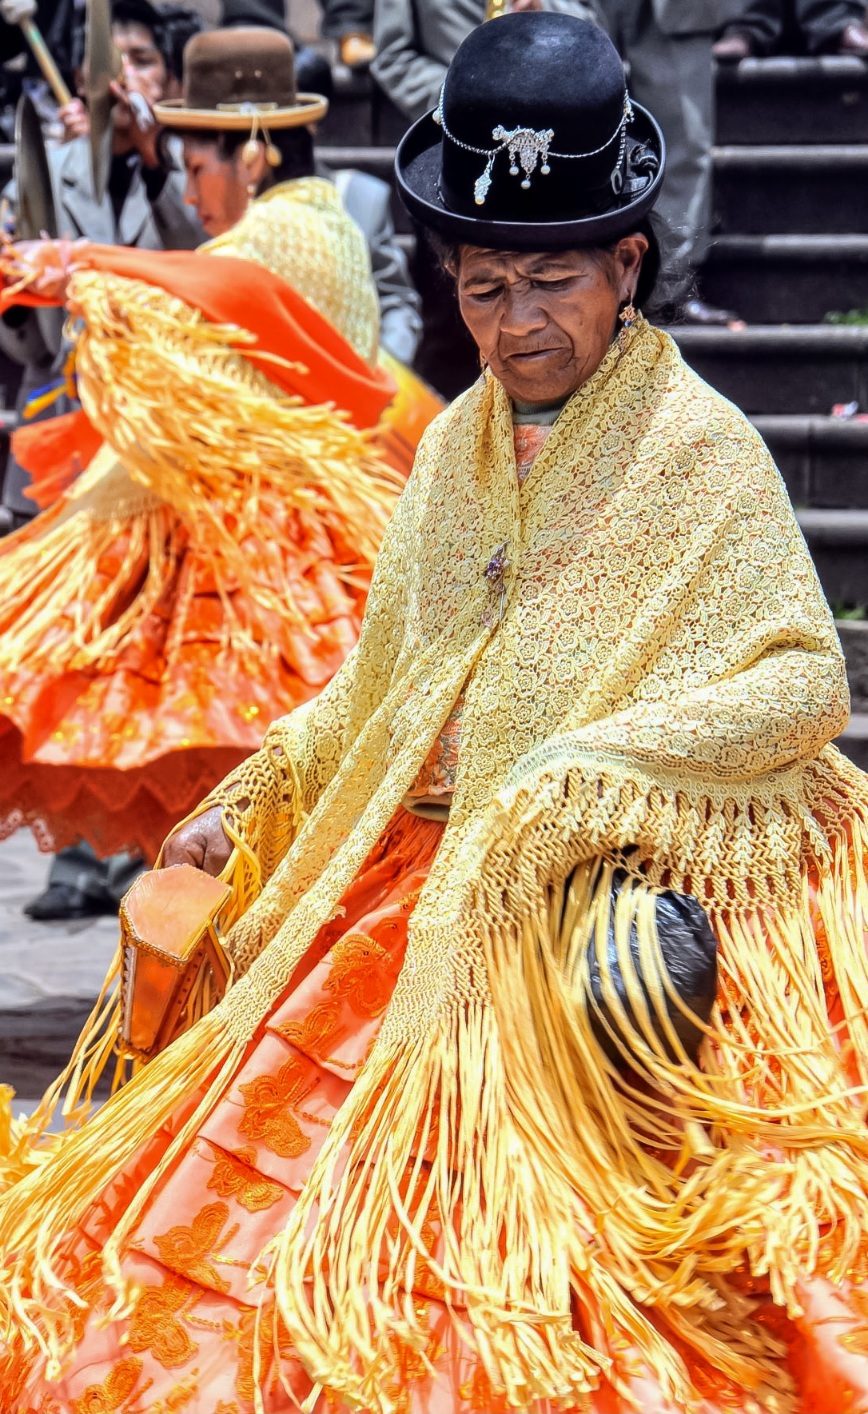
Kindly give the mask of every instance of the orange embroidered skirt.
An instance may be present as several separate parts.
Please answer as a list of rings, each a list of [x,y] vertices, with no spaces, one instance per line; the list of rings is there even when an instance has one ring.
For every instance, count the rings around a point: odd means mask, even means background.
[[[357,640],[370,576],[357,570],[358,556],[342,528],[316,512],[283,509],[274,498],[261,506],[261,532],[244,549],[250,581],[215,584],[211,559],[190,545],[182,523],[168,506],[112,523],[92,564],[76,575],[63,560],[51,566],[52,546],[76,509],[69,493],[29,526],[0,542],[0,641],[22,623],[21,615],[40,615],[44,626],[34,651],[0,672],[0,839],[29,823],[43,849],[57,849],[84,837],[101,856],[127,848],[153,861],[169,831],[236,765],[259,746],[269,724],[317,694],[327,684]],[[109,630],[135,604],[136,623],[120,649],[92,662],[76,651],[78,623],[98,613]],[[263,590],[295,612],[271,613],[256,598]],[[35,574],[32,555],[45,544],[46,568]]]
[[[344,1414],[345,1405],[327,1386],[315,1387],[287,1341],[271,1337],[274,1305],[259,1258],[271,1238],[283,1228],[329,1129],[371,1047],[401,970],[410,916],[438,849],[444,826],[399,811],[343,899],[339,915],[321,930],[213,1111],[157,1188],[124,1256],[124,1272],[138,1289],[128,1317],[105,1323],[108,1296],[99,1267],[102,1246],[192,1108],[146,1141],[137,1157],[86,1214],[71,1241],[59,1272],[87,1304],[76,1314],[76,1348],[58,1381],[12,1355],[0,1364],[0,1410],[32,1414],[253,1414],[256,1384],[265,1414],[278,1414],[311,1397],[313,1414]],[[868,1283],[855,1276],[844,1289],[814,1278],[803,1289],[804,1316],[793,1323],[752,1282],[744,1288],[756,1298],[752,1319],[773,1329],[798,1393],[781,1407],[791,1414],[865,1414],[868,1409]],[[400,1385],[384,1392],[396,1414],[512,1414],[461,1333],[462,1312],[454,1300],[447,1310],[436,1277],[420,1263],[414,1299],[429,1331],[425,1350],[405,1352]],[[577,1333],[612,1358],[612,1376],[582,1402],[535,1403],[527,1414],[683,1414],[666,1399],[611,1312],[575,1308]],[[761,1408],[750,1391],[729,1382],[680,1345],[677,1334],[660,1322],[660,1335],[683,1352],[695,1388],[688,1414],[754,1414]],[[258,1331],[261,1365],[254,1369],[254,1342]]]

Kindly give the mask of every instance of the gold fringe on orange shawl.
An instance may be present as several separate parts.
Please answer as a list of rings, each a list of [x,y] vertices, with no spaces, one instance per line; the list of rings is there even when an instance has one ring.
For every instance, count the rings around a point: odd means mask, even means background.
[[[403,1351],[425,1349],[411,1291],[422,1263],[466,1317],[465,1336],[506,1407],[580,1399],[612,1370],[608,1341],[623,1329],[673,1405],[685,1408],[692,1386],[682,1350],[693,1348],[768,1414],[795,1407],[776,1337],[752,1319],[741,1277],[767,1278],[776,1301],[796,1312],[800,1276],[868,1270],[862,1227],[868,1199],[867,1068],[868,787],[829,743],[846,720],[846,683],[833,626],[779,479],[745,421],[687,370],[667,337],[642,325],[568,404],[519,493],[511,453],[509,404],[488,376],[430,429],[381,551],[360,645],[324,694],[271,731],[265,747],[205,803],[234,801],[233,826],[254,852],[266,848],[282,760],[289,759],[301,826],[270,857],[261,892],[228,936],[239,978],[222,1004],[74,1134],[0,1202],[0,1250],[10,1275],[1,1297],[9,1328],[58,1362],[71,1337],[57,1302],[55,1264],[64,1236],[157,1124],[196,1095],[196,1109],[116,1231],[104,1258],[125,1308],[124,1247],[159,1178],[227,1086],[241,1053],[411,784],[459,693],[465,691],[459,776],[448,829],[412,918],[405,964],[375,1047],[330,1132],[287,1226],[263,1254],[287,1334],[306,1369],[348,1407],[390,1414]],[[642,971],[657,1002],[672,987],[663,967],[649,890],[664,886],[693,892],[709,909],[720,943],[721,987],[700,1070],[653,1039],[629,963],[626,939],[636,920]],[[593,1039],[587,1014],[587,939],[608,920],[611,866],[626,866],[633,881],[616,910],[616,936],[639,1026],[622,1025],[638,1079],[618,1073]],[[502,618],[485,568],[504,542],[511,551]],[[585,1342],[573,1330],[573,1303],[588,1316]]]
[[[373,455],[369,435],[355,430],[327,406],[306,407],[283,396],[238,358],[246,340],[238,330],[213,326],[191,315],[189,307],[142,284],[113,277],[82,274],[75,277],[72,297],[88,321],[78,351],[81,396],[88,417],[108,440],[64,501],[13,543],[18,586],[4,630],[0,663],[11,667],[22,659],[53,661],[70,650],[51,635],[55,585],[88,587],[95,566],[117,544],[121,527],[130,520],[132,538],[115,577],[92,602],[83,591],[74,644],[76,667],[102,661],[119,652],[159,601],[176,563],[181,538],[209,562],[224,611],[222,630],[225,641],[257,653],[261,634],[238,616],[231,592],[241,584],[248,611],[287,615],[301,623],[304,615],[283,595],[278,598],[247,553],[246,541],[260,529],[263,504],[270,500],[311,513],[357,546],[359,577],[370,568],[402,480]],[[127,590],[128,566],[142,557],[144,541],[148,579],[125,610],[117,611],[117,598]]]

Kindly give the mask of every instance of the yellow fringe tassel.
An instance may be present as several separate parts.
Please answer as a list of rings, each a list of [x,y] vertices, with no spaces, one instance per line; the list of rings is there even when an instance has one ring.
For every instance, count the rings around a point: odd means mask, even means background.
[[[284,395],[244,361],[242,333],[210,325],[181,302],[136,281],[79,274],[74,295],[88,323],[77,347],[81,397],[87,413],[107,441],[63,500],[0,551],[3,597],[0,606],[0,667],[15,668],[23,661],[75,669],[107,664],[127,646],[176,579],[186,551],[211,575],[221,606],[221,649],[256,657],[270,651],[274,613],[303,628],[306,618],[280,562],[283,555],[291,562],[300,554],[285,527],[293,511],[312,520],[339,547],[353,546],[354,563],[334,566],[348,588],[365,588],[383,535],[404,479],[374,455],[373,434],[356,430],[330,405],[308,406]],[[89,598],[95,572],[121,548],[120,561],[99,597]],[[176,614],[169,646],[167,672],[184,635],[183,613]],[[73,618],[70,633],[55,632],[63,615]]]
[[[674,996],[656,933],[653,892],[640,883],[620,895],[614,921],[619,963],[638,1026],[633,1026],[610,981],[604,988],[606,1006],[616,1016],[628,1072],[607,1060],[592,1034],[588,944],[595,933],[601,960],[609,923],[612,865],[578,867],[566,899],[558,889],[515,930],[492,932],[487,957],[503,1045],[510,1113],[551,1184],[580,1195],[590,1213],[604,1216],[602,1232],[605,1271],[636,1301],[659,1312],[700,1355],[746,1388],[781,1384],[765,1359],[752,1356],[753,1374],[728,1344],[709,1340],[723,1280],[745,1267],[756,1277],[767,1277],[774,1300],[797,1315],[799,1278],[817,1270],[840,1282],[864,1249],[864,1215],[868,1201],[868,1134],[865,1127],[865,1088],[849,1076],[827,1013],[817,949],[806,904],[776,921],[769,912],[712,917],[720,948],[722,1016],[708,1034],[702,1071],[691,1064],[666,1020],[665,999]],[[860,900],[844,898],[840,866],[817,900],[837,974],[852,967],[860,1005],[847,1004],[848,1024],[864,1035],[867,916],[863,870],[851,870],[852,855],[843,871],[862,877]],[[634,924],[640,943],[641,974],[653,1004],[646,1006],[628,946]],[[673,1063],[652,1024],[655,1019],[677,1056]],[[855,842],[860,860],[868,843],[863,835]],[[646,1342],[636,1342],[651,1361]]]
[[[408,1356],[424,1353],[426,1334],[413,1292],[438,1294],[505,1405],[522,1410],[535,1401],[579,1400],[605,1377],[617,1385],[616,1342],[623,1336],[676,1408],[692,1400],[691,1354],[733,1382],[764,1414],[787,1414],[795,1405],[781,1344],[752,1317],[740,1278],[766,1278],[775,1302],[797,1315],[799,1280],[815,1271],[839,1282],[864,1254],[864,1214],[868,1207],[868,1132],[865,1127],[868,898],[868,825],[858,800],[836,816],[830,786],[823,799],[831,819],[818,859],[807,848],[794,890],[780,886],[779,902],[708,903],[720,947],[720,1010],[707,1030],[702,1071],[680,1050],[665,1009],[675,996],[656,931],[655,893],[634,858],[576,859],[588,837],[547,832],[548,875],[539,872],[532,850],[506,890],[477,868],[472,919],[479,934],[462,938],[462,966],[475,980],[442,995],[430,1021],[410,1038],[388,1023],[331,1130],[288,1223],[252,1265],[269,1271],[281,1323],[311,1378],[355,1409],[394,1414]],[[196,1109],[124,1215],[105,1255],[120,1317],[128,1309],[122,1256],[158,1182],[227,1089],[253,1030],[232,1025],[225,1002],[136,1078],[0,1203],[0,1246],[12,1274],[1,1295],[8,1326],[55,1371],[70,1337],[55,1270],[66,1235],[148,1136],[182,1107]],[[603,942],[610,924],[612,870],[632,866],[632,885],[621,890],[612,923],[634,1024],[603,971],[604,998],[631,1068],[614,1066],[594,1039],[587,959],[591,938]],[[840,993],[844,1029],[831,1023],[824,989],[829,982]],[[279,1345],[274,1332],[259,1331],[261,1369]],[[583,1340],[573,1328],[573,1304],[586,1314]],[[629,948],[634,927],[639,940],[638,967]],[[521,839],[521,822],[513,820],[509,841]]]
[[[32,531],[9,542],[7,558],[0,550],[0,571],[5,579],[0,638],[0,667],[10,672],[25,660],[32,668],[64,666],[70,670],[112,661],[159,602],[177,572],[184,537],[167,508],[151,507],[123,525],[120,519],[98,520],[88,516],[61,518],[53,510],[37,520]],[[128,543],[112,578],[98,598],[88,597],[97,565],[117,547],[123,532],[129,532]],[[133,584],[137,588],[131,602],[124,605]]]
[[[244,568],[243,540],[261,527],[260,501],[271,490],[284,506],[334,513],[364,562],[370,565],[404,479],[374,455],[371,433],[359,432],[331,405],[308,406],[283,394],[242,358],[247,337],[236,328],[211,325],[182,302],[141,282],[117,277],[78,274],[72,294],[87,323],[77,349],[80,395],[90,419],[110,442],[130,474],[187,519],[202,517],[211,538]]]
[[[570,861],[538,816],[549,879],[534,867],[474,899],[493,1000],[447,1004],[435,1028],[401,1048],[383,1037],[335,1124],[285,1232],[267,1249],[283,1324],[310,1374],[356,1408],[389,1412],[403,1354],[424,1349],[424,1328],[408,1295],[425,1273],[445,1289],[447,1303],[507,1407],[526,1408],[534,1399],[578,1399],[608,1368],[606,1351],[579,1343],[570,1321],[570,1290],[586,1310],[608,1313],[609,1329],[621,1330],[677,1408],[693,1398],[688,1366],[655,1321],[769,1412],[791,1410],[794,1397],[781,1344],[753,1320],[737,1278],[766,1278],[773,1299],[796,1316],[799,1280],[816,1270],[839,1282],[864,1254],[864,1214],[868,1205],[868,1132],[865,1127],[868,898],[868,830],[860,802],[850,799],[845,828],[811,829],[819,858],[806,847],[795,886],[774,843],[774,810],[757,811],[753,826],[768,833],[762,893],[778,893],[778,904],[706,902],[719,942],[722,1010],[708,1029],[702,1071],[681,1050],[665,1006],[678,1000],[656,933],[655,893],[633,857]],[[594,1037],[587,955],[592,936],[602,944],[609,928],[613,869],[627,865],[637,872],[620,895],[614,920],[619,959],[636,1025],[620,1005],[611,978],[603,986],[630,1069],[609,1062]],[[846,1026],[861,1053],[858,1066],[828,1016],[823,970],[840,988]],[[499,837],[519,849],[515,819]],[[585,849],[588,833],[567,838],[565,849]],[[638,973],[629,950],[634,927],[640,942]],[[832,815],[837,791],[827,785],[824,804]]]
[[[49,1159],[15,1185],[0,1202],[0,1247],[6,1268],[0,1299],[3,1338],[27,1360],[41,1351],[48,1379],[56,1379],[74,1340],[71,1312],[83,1302],[61,1277],[63,1247],[86,1211],[149,1139],[181,1109],[203,1093],[191,1116],[135,1196],[122,1229],[134,1220],[168,1167],[206,1117],[243,1055],[243,1046],[231,1040],[219,1007],[162,1053],[89,1118],[85,1128],[54,1138]],[[109,1274],[117,1260],[119,1229],[104,1255]],[[123,1311],[123,1298],[118,1297],[117,1313]]]
[[[509,1408],[526,1409],[536,1400],[580,1401],[604,1376],[619,1384],[604,1340],[597,1349],[581,1340],[573,1328],[572,1293],[613,1333],[627,1337],[648,1363],[667,1398],[686,1408],[693,1388],[685,1363],[637,1305],[645,1293],[625,1288],[617,1246],[611,1242],[608,1217],[618,1198],[612,1191],[598,1210],[585,1176],[598,1158],[592,1151],[568,1177],[548,1168],[549,1150],[537,1150],[515,1120],[503,1076],[502,1031],[487,1003],[451,1009],[435,1031],[403,1051],[379,1048],[342,1110],[284,1232],[264,1251],[287,1335],[310,1375],[353,1408],[390,1414],[399,1407],[403,1360],[426,1346],[425,1318],[409,1295],[415,1289],[441,1296],[465,1339],[470,1339],[498,1398]],[[762,1396],[767,1409],[788,1409],[788,1379],[776,1365],[783,1349],[773,1338],[744,1319],[751,1306],[741,1295],[664,1259],[645,1263],[653,1287],[675,1332],[740,1384]],[[739,1193],[733,1193],[725,1210],[694,1215],[696,1243],[713,1243],[719,1226],[738,1220]],[[661,1250],[666,1248],[666,1215],[660,1204]],[[544,1119],[545,1090],[539,1090],[540,1121]]]

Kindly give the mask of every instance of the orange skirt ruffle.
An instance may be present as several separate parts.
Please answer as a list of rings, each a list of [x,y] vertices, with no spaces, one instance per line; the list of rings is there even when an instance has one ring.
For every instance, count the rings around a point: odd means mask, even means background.
[[[29,823],[43,849],[55,850],[84,837],[102,856],[126,849],[153,860],[166,836],[239,761],[258,748],[269,724],[322,691],[357,640],[369,581],[339,526],[312,512],[283,510],[272,502],[262,505],[262,533],[243,547],[252,572],[246,584],[215,584],[212,558],[192,547],[178,519],[167,506],[114,524],[84,583],[61,561],[40,590],[39,614],[45,625],[35,653],[0,671],[0,839]],[[25,555],[31,579],[34,547],[52,544],[52,534],[76,509],[68,495],[29,526],[0,543],[0,643],[34,607],[16,593]],[[112,627],[137,599],[144,607],[119,651],[94,663],[78,650],[77,624],[101,602],[102,627]],[[274,613],[256,598],[262,590],[293,608],[285,614]]]
[[[326,1387],[315,1387],[285,1339],[268,1339],[275,1305],[259,1256],[285,1223],[377,1034],[402,966],[410,915],[437,853],[443,826],[399,812],[285,989],[215,1108],[156,1191],[124,1257],[124,1274],[138,1287],[129,1317],[107,1323],[100,1255],[103,1244],[197,1101],[193,1097],[171,1127],[156,1134],[85,1216],[70,1245],[60,1272],[88,1304],[78,1315],[73,1359],[56,1382],[11,1354],[0,1377],[0,1407],[24,1414],[155,1414],[252,1414],[257,1383],[265,1414],[275,1414],[311,1397],[313,1414],[343,1414],[346,1405]],[[868,1273],[855,1273],[843,1289],[816,1277],[803,1286],[804,1317],[794,1323],[772,1304],[761,1283],[743,1282],[755,1298],[753,1317],[777,1335],[795,1393],[779,1407],[795,1414],[865,1414],[868,1409]],[[427,1320],[427,1349],[405,1352],[400,1386],[384,1392],[397,1414],[511,1414],[463,1334],[460,1305],[445,1306],[435,1275],[420,1262],[414,1301]],[[612,1360],[612,1375],[582,1403],[533,1404],[531,1414],[686,1414],[672,1406],[610,1312],[575,1308],[576,1332]],[[661,1336],[679,1349],[689,1368],[695,1395],[688,1414],[772,1414],[752,1393],[729,1382],[680,1345],[676,1335],[658,1321]],[[253,1368],[256,1331],[264,1357],[258,1375]]]

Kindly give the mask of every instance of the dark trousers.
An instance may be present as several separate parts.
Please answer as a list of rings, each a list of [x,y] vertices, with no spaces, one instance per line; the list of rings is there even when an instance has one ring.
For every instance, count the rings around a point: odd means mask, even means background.
[[[766,54],[777,48],[785,36],[794,31],[801,39],[809,53],[817,53],[834,44],[848,24],[862,20],[865,13],[865,0],[750,0],[742,17],[732,22],[730,27],[749,33],[759,53]]]
[[[100,860],[88,844],[82,842],[63,850],[54,857],[49,873],[49,884],[69,885],[92,897],[102,897],[106,895],[119,902],[145,867],[142,859],[123,853]]]
[[[667,146],[667,171],[656,213],[664,228],[666,249],[665,263],[671,284],[670,297],[677,303],[691,292],[692,273],[702,265],[708,247],[711,212],[712,151],[714,127],[714,76],[711,32],[670,35],[661,28],[652,0],[601,0],[601,8],[613,40],[630,67],[630,92],[637,101],[650,109],[662,128]]]
[[[330,38],[339,39],[348,34],[354,33],[371,34],[373,30],[374,8],[374,0],[323,0],[323,12],[322,33]]]

